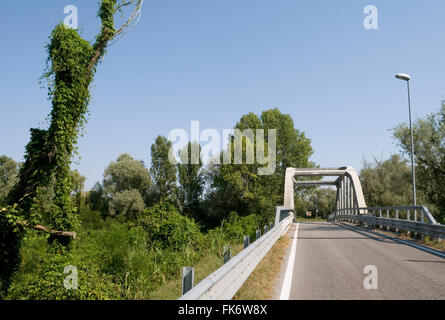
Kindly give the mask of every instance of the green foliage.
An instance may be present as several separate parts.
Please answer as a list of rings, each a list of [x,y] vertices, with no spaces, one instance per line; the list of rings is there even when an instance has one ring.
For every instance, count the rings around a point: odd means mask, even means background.
[[[151,166],[150,171],[155,188],[153,197],[154,197],[155,202],[161,202],[169,199],[171,201],[176,202],[177,198],[176,178],[177,170],[176,165],[169,160],[174,158],[172,152],[172,143],[163,136],[158,136],[155,141],[155,143],[151,145]]]
[[[18,173],[20,165],[10,158],[4,155],[0,156],[0,204],[6,204],[7,200],[7,195],[11,190],[18,180]]]
[[[202,170],[202,160],[200,156],[197,164],[192,164],[192,159],[191,154],[194,149],[201,153],[201,147],[197,142],[190,143],[180,152],[181,156],[181,163],[177,163],[178,173],[178,179],[179,185],[178,192],[178,196],[183,212],[193,217],[200,217],[202,210],[202,197],[204,189],[204,176]]]
[[[86,178],[79,173],[78,170],[71,170],[70,172],[70,176],[72,189],[71,193],[74,198],[75,204],[77,209],[77,213],[79,211],[82,205],[82,193],[84,189]]]
[[[254,235],[257,229],[262,229],[262,220],[259,216],[252,214],[247,216],[241,217],[235,212],[231,212],[228,217],[228,219],[224,221],[222,225],[224,233],[226,238],[234,240],[241,241],[245,235]]]
[[[152,186],[152,184],[149,172],[142,161],[135,160],[128,154],[123,154],[118,157],[117,162],[111,162],[107,168],[105,169],[103,183],[103,191],[106,196],[111,198],[113,194],[128,190],[134,189],[138,191],[142,197],[147,196]]]
[[[414,149],[416,169],[416,186],[420,193],[425,195],[430,204],[430,209],[437,220],[445,223],[445,101],[443,101],[441,108],[437,113],[431,114],[424,119],[417,119],[413,124]],[[394,138],[397,140],[403,154],[409,156],[411,151],[410,136],[409,126],[404,123],[393,129]],[[419,201],[419,204],[428,204],[424,202]]]
[[[88,207],[90,206],[85,206],[80,209],[79,214],[79,218],[81,222],[82,227],[86,230],[95,230],[104,227],[105,223],[104,219],[102,218],[102,214],[100,211],[92,210]]]
[[[145,204],[139,191],[135,189],[123,190],[125,191],[115,193],[109,202],[109,213],[111,216],[118,215],[123,215],[130,219],[133,219],[137,217],[142,213],[145,208]]]
[[[374,159],[374,163],[370,163],[364,160],[362,171],[360,173],[360,178],[367,206],[397,206],[408,205],[412,203],[411,182],[411,170],[406,160],[397,155],[392,155],[388,160],[382,161]]]
[[[98,14],[102,20],[102,32],[98,35],[99,42],[92,46],[78,34],[76,30],[67,28],[61,23],[55,27],[51,35],[47,48],[48,55],[47,68],[43,76],[48,82],[48,90],[49,98],[52,102],[52,109],[49,116],[50,124],[48,130],[36,129],[31,129],[31,139],[26,148],[25,162],[20,171],[20,179],[9,197],[9,204],[18,203],[26,216],[31,207],[39,188],[47,185],[51,179],[55,179],[53,206],[50,219],[52,228],[60,230],[73,230],[77,225],[77,219],[70,198],[71,185],[70,172],[70,165],[80,129],[85,125],[88,102],[90,98],[89,87],[97,64],[104,53],[104,49],[114,32],[112,15],[115,11],[116,0],[103,0]]]
[[[149,242],[151,246],[161,249],[169,249],[177,251],[182,251],[188,248],[199,249],[202,239],[199,226],[192,219],[182,216],[174,206],[169,203],[165,202],[157,205],[149,209],[141,220],[141,224],[149,235]]]
[[[103,300],[112,299],[116,299],[121,296],[119,288],[111,282],[110,277],[105,275],[99,271],[98,265],[92,264],[91,260],[81,254],[72,252],[66,252],[62,254],[54,254],[52,249],[48,244],[45,237],[32,235],[28,233],[28,237],[24,241],[22,253],[22,265],[20,271],[15,274],[13,283],[6,299],[54,300],[75,300],[98,299]],[[78,273],[78,289],[67,290],[64,286],[64,280],[69,274],[64,274],[64,270],[66,266],[76,266]]]
[[[152,184],[149,172],[145,167],[143,162],[135,160],[128,154],[123,154],[118,157],[117,162],[111,162],[109,166],[105,169],[104,177],[102,185],[96,185],[90,193],[90,199],[93,205],[93,209],[100,210],[112,216],[119,215],[123,215],[129,218],[134,218],[140,214],[146,206],[152,188]]]
[[[20,248],[24,231],[22,227],[19,223],[20,221],[18,217],[16,206],[10,206],[8,207],[0,207],[0,299],[4,298],[11,283],[11,275],[18,269],[20,260]]]
[[[137,221],[127,222],[119,222],[114,219],[110,219],[99,229],[83,234],[83,238],[88,239],[81,242],[81,247],[91,262],[99,266],[99,271],[106,275],[110,276],[114,283],[120,287],[124,298],[131,299],[142,299],[146,297],[154,290],[173,277],[178,277],[182,266],[193,264],[202,256],[203,250],[202,236],[197,225],[191,220],[181,216],[173,206],[167,203],[163,203],[146,210],[145,214]]]
[[[243,116],[234,128],[240,130],[253,129],[264,129],[265,150],[269,150],[267,144],[269,140],[268,129],[276,129],[276,155],[274,159],[276,166],[275,173],[268,175],[258,175],[258,168],[265,167],[256,160],[249,165],[244,156],[241,164],[227,164],[215,165],[209,168],[208,178],[212,188],[211,192],[208,198],[210,217],[214,217],[217,223],[227,216],[228,212],[235,211],[242,216],[253,214],[257,214],[261,216],[264,222],[269,220],[274,214],[276,206],[283,203],[285,171],[287,167],[310,167],[314,165],[308,160],[313,151],[308,138],[294,127],[291,117],[282,113],[277,109],[263,111],[260,117],[252,113]],[[248,148],[259,148],[255,139],[244,137],[242,143],[243,156]],[[234,138],[233,136],[226,151],[231,154],[231,159],[234,159]]]
[[[48,80],[48,92],[49,98],[52,102],[52,109],[49,116],[50,124],[48,130],[38,129],[31,129],[31,135],[30,142],[26,145],[25,161],[19,172],[19,180],[9,194],[7,204],[11,206],[19,205],[13,214],[17,217],[31,218],[35,220],[44,219],[49,223],[48,227],[57,230],[74,230],[79,226],[76,211],[71,202],[72,179],[70,179],[70,166],[73,154],[76,150],[77,138],[86,121],[87,108],[90,97],[89,88],[98,63],[105,52],[105,48],[114,35],[114,14],[117,8],[117,0],[102,0],[98,14],[102,21],[101,31],[92,47],[89,42],[81,38],[77,31],[67,28],[61,23],[55,27],[51,35],[47,48],[48,55],[47,68],[43,76],[44,80]],[[0,265],[8,264],[1,275],[2,289],[9,284],[12,273],[17,267],[21,237],[20,233],[14,231],[15,227],[2,222],[0,233],[7,236],[0,238],[2,246],[8,245],[11,249],[16,251],[12,256],[17,257],[12,260],[4,255]],[[35,201],[43,187],[47,186],[53,178],[55,182],[51,210],[47,213],[36,210]],[[50,240],[57,247],[70,244],[69,238],[52,236]]]
[[[262,230],[263,221],[261,217],[253,214],[247,216],[241,217],[235,212],[233,211],[229,213],[227,218],[222,221],[221,225],[208,231],[205,242],[208,244],[211,252],[221,257],[223,256],[224,247],[238,243],[241,243],[246,235],[250,236],[251,241],[255,241],[255,234],[257,229]]]
[[[103,196],[104,194],[103,185],[98,182],[96,182],[96,183],[91,190],[87,192],[85,201],[86,205],[87,205],[93,210],[99,211],[104,214],[108,214],[108,199],[107,199]]]
[[[324,188],[302,187],[296,194],[295,205],[295,209],[296,215],[302,217],[306,217],[306,212],[308,211],[312,212],[312,218],[326,218],[336,207],[336,191],[330,188]],[[318,208],[318,214],[315,213]]]

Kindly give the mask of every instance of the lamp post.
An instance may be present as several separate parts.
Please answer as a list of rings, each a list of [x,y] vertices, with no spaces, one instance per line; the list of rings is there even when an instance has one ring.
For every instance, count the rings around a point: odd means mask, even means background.
[[[415,179],[414,158],[413,133],[411,115],[411,111],[410,90],[410,85],[409,85],[411,77],[409,75],[405,74],[397,74],[395,77],[398,79],[403,80],[407,82],[408,97],[409,117],[410,132],[411,146],[411,158],[412,180],[412,184],[413,202],[413,206],[416,206],[416,194]]]

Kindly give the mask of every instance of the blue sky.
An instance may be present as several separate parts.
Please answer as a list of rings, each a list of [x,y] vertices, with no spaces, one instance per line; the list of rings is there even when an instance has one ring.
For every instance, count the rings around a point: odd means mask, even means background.
[[[199,119],[201,129],[214,128],[220,131],[233,127],[242,115],[275,107],[292,116],[296,127],[307,134],[315,151],[312,160],[324,167],[351,165],[359,171],[363,158],[385,157],[398,151],[388,130],[408,118],[406,84],[394,78],[394,74],[402,72],[411,74],[413,115],[418,118],[437,111],[445,93],[444,73],[445,67],[445,0],[339,1],[303,0],[145,0],[142,19],[129,34],[110,48],[95,77],[86,136],[79,139],[80,164],[72,166],[86,176],[88,188],[101,179],[105,167],[121,153],[126,152],[150,165],[150,146],[158,134],[167,135],[174,128],[190,129],[190,121]],[[93,40],[100,21],[96,18],[97,0],[29,0],[3,2],[0,16],[2,47],[0,54],[1,79],[1,101],[0,152],[20,161],[29,138],[29,127],[45,126],[44,121],[51,108],[46,93],[38,84],[46,58],[44,46],[53,27],[65,18],[64,7],[71,4],[78,6],[80,31],[85,38]],[[374,5],[378,8],[379,20],[378,30],[366,30],[363,26],[365,5]]]

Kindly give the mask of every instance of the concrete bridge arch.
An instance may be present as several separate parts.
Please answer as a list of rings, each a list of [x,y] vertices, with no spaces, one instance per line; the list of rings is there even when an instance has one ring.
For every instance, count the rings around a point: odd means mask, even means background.
[[[334,168],[287,168],[285,176],[284,207],[291,210],[295,210],[294,201],[294,192],[296,186],[336,186],[337,191],[336,200],[336,211],[343,209],[360,208],[366,207],[366,204],[359,178],[355,170],[349,166],[344,167]],[[336,177],[336,180],[299,180],[295,177],[309,177],[307,176]]]

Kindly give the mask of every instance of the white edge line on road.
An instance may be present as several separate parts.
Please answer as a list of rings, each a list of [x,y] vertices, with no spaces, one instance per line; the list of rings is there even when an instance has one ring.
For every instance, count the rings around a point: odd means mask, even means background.
[[[285,275],[280,296],[280,300],[289,300],[291,287],[292,279],[294,268],[294,263],[295,259],[297,242],[298,234],[299,223],[297,223],[292,244],[291,251],[289,259],[287,266]]]

